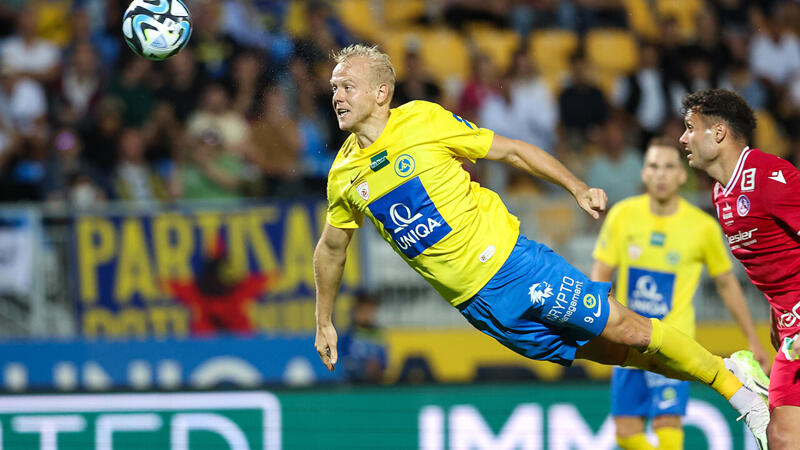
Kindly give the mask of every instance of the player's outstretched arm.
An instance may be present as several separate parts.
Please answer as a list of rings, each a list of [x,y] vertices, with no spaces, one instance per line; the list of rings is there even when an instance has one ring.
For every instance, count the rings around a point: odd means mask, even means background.
[[[346,251],[352,237],[354,229],[342,229],[326,224],[315,250],[313,259],[316,289],[316,330],[315,347],[322,361],[329,370],[333,371],[338,359],[337,346],[337,334],[332,322],[333,306],[339,289],[346,260]]]
[[[581,208],[582,208],[595,218],[599,218],[599,213],[605,210],[607,199],[605,192],[601,189],[589,187],[568,170],[563,164],[543,150],[538,147],[523,141],[512,139],[495,134],[492,145],[485,158],[489,159],[506,162],[535,176],[560,185],[573,195]]]
[[[717,290],[723,302],[739,326],[748,341],[749,348],[753,353],[754,358],[761,366],[765,373],[769,373],[770,359],[765,349],[758,338],[755,328],[740,285],[732,271],[728,271],[714,277]]]

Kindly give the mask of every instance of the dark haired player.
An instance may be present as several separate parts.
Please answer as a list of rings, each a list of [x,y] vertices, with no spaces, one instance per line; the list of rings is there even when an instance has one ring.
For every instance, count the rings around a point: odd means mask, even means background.
[[[778,352],[771,371],[769,394],[771,418],[767,433],[770,449],[800,449],[800,361],[797,341],[800,330],[800,172],[787,161],[747,146],[756,124],[753,112],[741,96],[729,90],[715,89],[696,92],[686,97],[683,102],[686,129],[680,139],[688,152],[689,165],[706,172],[718,182],[714,184],[713,196],[716,212],[733,253],[744,266],[753,284],[761,290],[771,305],[772,341]],[[736,373],[740,379],[746,378],[746,374]]]

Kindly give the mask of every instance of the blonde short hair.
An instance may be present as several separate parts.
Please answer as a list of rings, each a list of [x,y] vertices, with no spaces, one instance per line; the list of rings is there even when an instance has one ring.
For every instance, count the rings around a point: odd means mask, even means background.
[[[389,55],[380,51],[376,45],[370,46],[362,44],[354,44],[344,48],[337,52],[332,52],[332,59],[338,64],[344,63],[355,57],[365,58],[368,62],[370,68],[375,78],[376,84],[384,83],[388,85],[390,97],[393,93],[396,80],[395,70],[391,62]]]

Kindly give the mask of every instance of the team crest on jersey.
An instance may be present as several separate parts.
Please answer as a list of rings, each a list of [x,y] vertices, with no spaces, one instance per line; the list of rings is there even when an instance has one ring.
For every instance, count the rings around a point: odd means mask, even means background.
[[[635,244],[630,244],[628,247],[628,254],[629,258],[633,261],[637,260],[640,257],[642,253],[642,249],[639,245]]]
[[[742,194],[737,198],[737,212],[740,217],[744,217],[750,212],[751,204],[749,199],[746,195]]]
[[[404,178],[410,176],[414,172],[415,166],[415,162],[414,158],[407,154],[403,154],[398,157],[394,165],[394,168],[397,175]]]
[[[668,252],[666,257],[667,263],[673,266],[677,265],[680,261],[680,256],[679,252],[673,250],[673,251]]]
[[[359,195],[363,200],[367,201],[369,198],[369,188],[368,183],[365,181],[363,182],[357,186],[357,191]]]

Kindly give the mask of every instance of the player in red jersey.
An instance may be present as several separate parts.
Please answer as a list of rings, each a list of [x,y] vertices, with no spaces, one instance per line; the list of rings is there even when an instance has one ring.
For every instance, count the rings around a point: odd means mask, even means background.
[[[690,166],[703,170],[716,180],[712,195],[716,212],[733,253],[744,266],[751,280],[764,294],[771,306],[772,340],[778,352],[771,371],[769,394],[771,418],[767,433],[770,449],[800,448],[800,359],[797,351],[800,328],[800,171],[787,161],[747,146],[755,127],[754,113],[741,96],[728,90],[714,89],[693,93],[683,100],[685,131],[680,139],[687,151]]]

